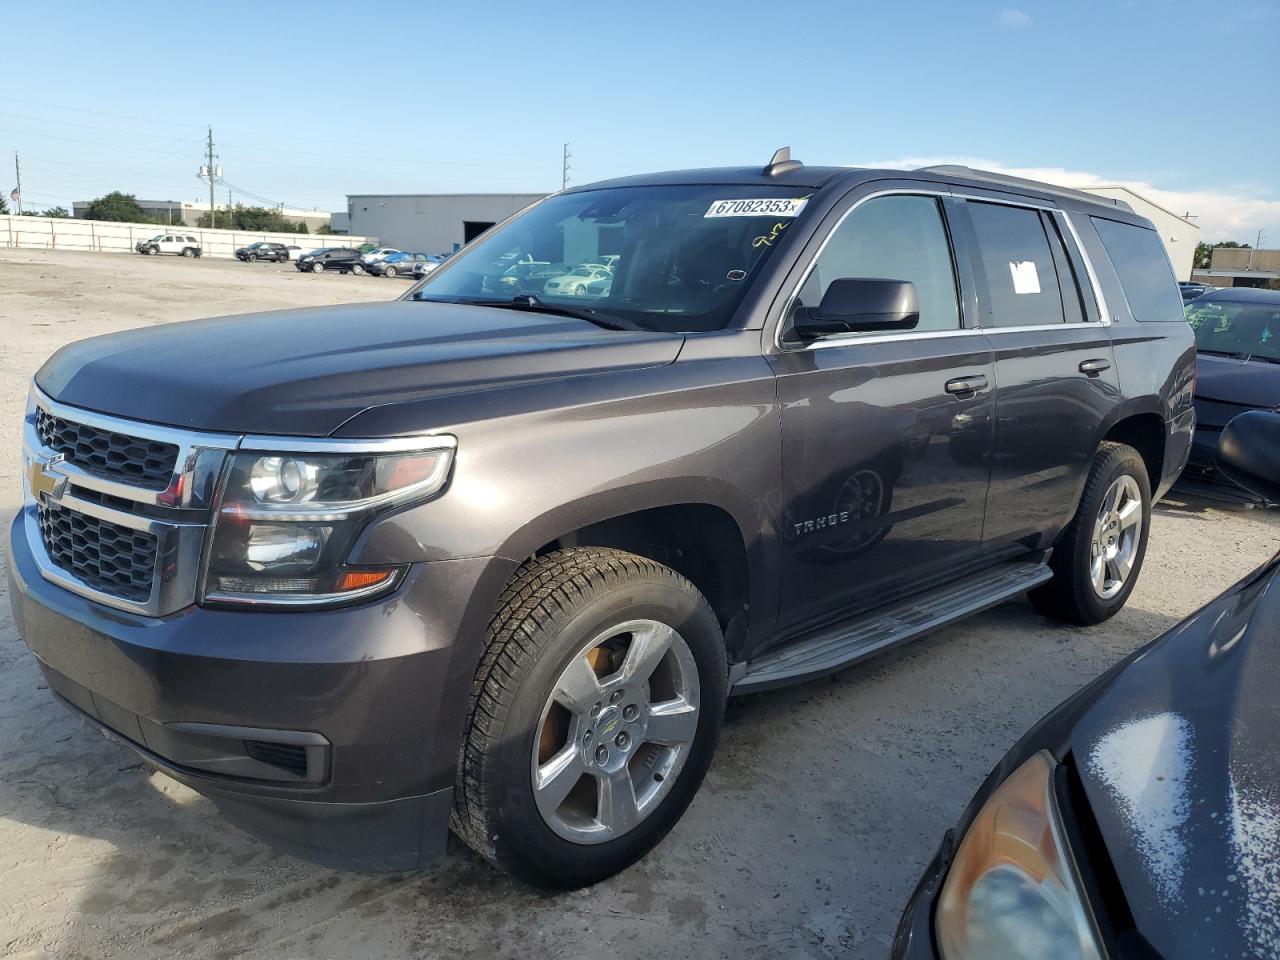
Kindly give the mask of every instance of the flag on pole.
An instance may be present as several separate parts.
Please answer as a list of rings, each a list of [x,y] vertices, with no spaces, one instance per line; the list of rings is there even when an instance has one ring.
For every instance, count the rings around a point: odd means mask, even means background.
[[[16,186],[11,192],[9,196],[12,201],[16,203],[20,201],[20,191]]]

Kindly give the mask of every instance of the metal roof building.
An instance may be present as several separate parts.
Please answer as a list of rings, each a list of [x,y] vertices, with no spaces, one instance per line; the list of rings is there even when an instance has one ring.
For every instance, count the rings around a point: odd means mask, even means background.
[[[357,194],[348,196],[349,229],[352,234],[377,237],[380,243],[408,251],[432,254],[455,251],[490,227],[547,194]]]

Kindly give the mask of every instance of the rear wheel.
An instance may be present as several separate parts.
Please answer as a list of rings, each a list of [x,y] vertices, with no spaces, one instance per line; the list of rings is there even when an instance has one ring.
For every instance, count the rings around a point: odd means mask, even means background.
[[[193,249],[188,247],[183,249],[182,254],[185,257],[189,258],[194,256],[195,254]]]
[[[612,549],[577,548],[548,554],[523,566],[504,593],[488,629],[488,646],[477,673],[460,760],[453,827],[465,841],[494,864],[530,881],[566,889],[595,883],[627,867],[656,845],[680,817],[703,779],[715,747],[727,692],[727,673],[722,632],[707,602],[689,581],[656,562]]]
[[[1029,594],[1035,606],[1048,615],[1077,624],[1093,625],[1111,617],[1124,606],[1137,581],[1146,550],[1151,511],[1151,491],[1145,463],[1136,449],[1124,444],[1103,443],[1095,457],[1077,512],[1064,532],[1050,562],[1055,577]]]

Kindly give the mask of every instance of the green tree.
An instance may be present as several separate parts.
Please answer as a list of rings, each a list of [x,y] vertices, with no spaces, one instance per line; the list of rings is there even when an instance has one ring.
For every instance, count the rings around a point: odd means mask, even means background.
[[[305,235],[309,235],[310,231],[306,222],[304,221],[299,221],[294,232]]]
[[[70,218],[70,213],[66,208],[61,206],[57,206],[46,209],[40,216],[55,218]]]
[[[1212,250],[1218,248],[1240,248],[1247,249],[1251,246],[1246,243],[1241,243],[1234,241],[1223,241],[1212,244],[1201,242],[1197,244],[1193,259],[1193,268],[1198,269],[1208,269],[1211,264]]]
[[[125,222],[151,222],[139,205],[135,195],[113,191],[90,202],[86,211],[86,218],[95,220]]]
[[[0,214],[5,214],[9,213],[9,212],[6,200],[3,196],[0,196]]]

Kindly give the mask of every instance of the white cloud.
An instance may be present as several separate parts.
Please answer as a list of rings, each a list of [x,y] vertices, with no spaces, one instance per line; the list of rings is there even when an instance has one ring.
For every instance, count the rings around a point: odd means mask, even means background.
[[[862,164],[858,166],[906,169],[941,164],[959,164],[1074,188],[1104,185],[1123,185],[1180,216],[1189,212],[1200,229],[1200,239],[1206,243],[1232,239],[1253,245],[1258,229],[1266,230],[1263,247],[1280,247],[1280,200],[1244,190],[1211,189],[1175,190],[1165,189],[1144,181],[1107,177],[1097,173],[1054,167],[1013,167],[991,160],[961,157],[908,157],[891,161]]]
[[[999,27],[1007,29],[1022,29],[1032,24],[1032,17],[1020,9],[1012,8],[1006,8],[996,17],[995,22]]]

